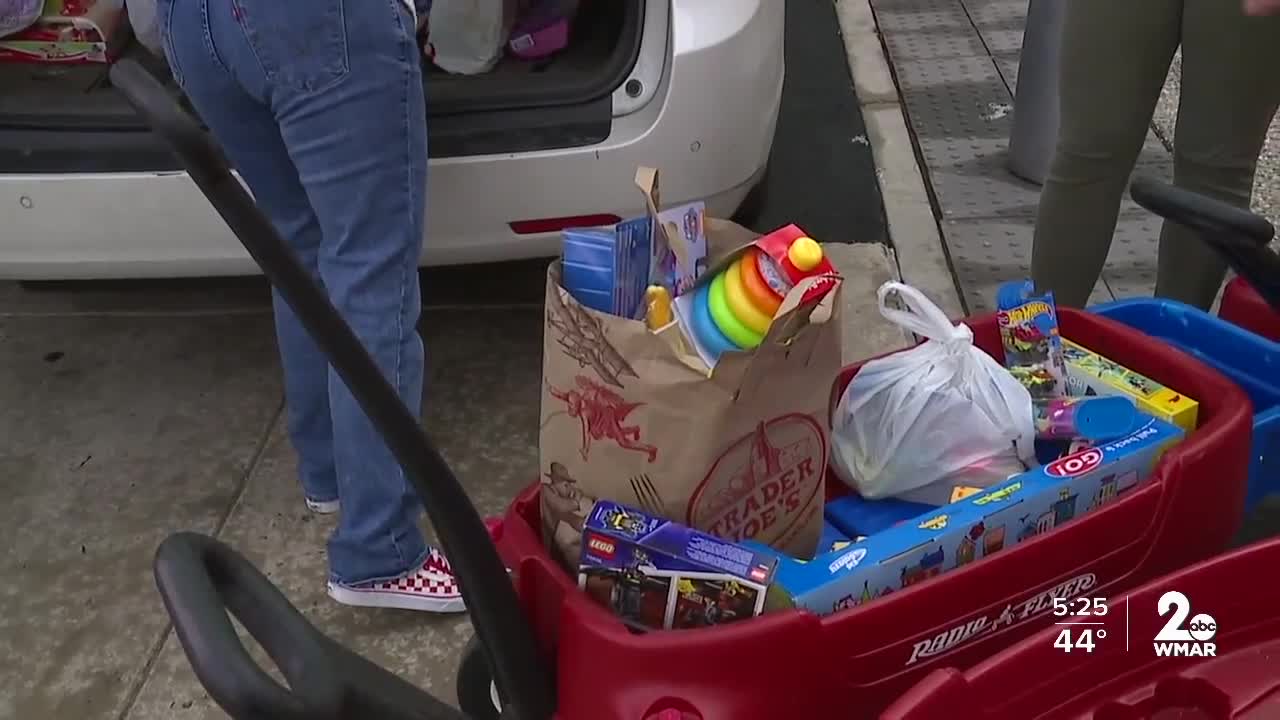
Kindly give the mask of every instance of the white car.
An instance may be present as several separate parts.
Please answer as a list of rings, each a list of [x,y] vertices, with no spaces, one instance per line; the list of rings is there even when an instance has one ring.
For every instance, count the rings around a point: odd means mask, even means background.
[[[715,217],[730,217],[764,176],[773,140],[783,85],[784,3],[779,0],[591,0],[583,3],[572,46],[541,69],[509,63],[486,75],[453,76],[433,71],[429,77],[429,205],[424,265],[471,263],[551,256],[559,253],[559,230],[570,225],[605,224],[644,212],[643,196],[633,183],[637,166],[648,165],[661,171],[661,202],[666,205],[702,199]],[[258,268],[159,140],[143,128],[124,99],[108,87],[85,93],[0,89],[0,278],[26,280],[164,277],[257,274]]]

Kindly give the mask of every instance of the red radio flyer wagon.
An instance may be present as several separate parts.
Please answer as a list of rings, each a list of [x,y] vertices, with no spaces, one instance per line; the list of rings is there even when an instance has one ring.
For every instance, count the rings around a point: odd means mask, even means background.
[[[1215,370],[1115,321],[1082,312],[1061,312],[1063,334],[1200,400],[1200,427],[1166,453],[1147,482],[1096,511],[1001,552],[869,603],[822,617],[796,609],[706,629],[636,634],[578,590],[575,579],[552,558],[542,541],[535,484],[517,497],[502,519],[485,526],[451,471],[323,293],[308,276],[195,122],[140,65],[126,60],[112,67],[111,78],[153,128],[173,146],[198,185],[306,326],[402,464],[423,502],[457,574],[478,638],[461,665],[459,693],[465,716],[324,636],[245,558],[213,538],[189,532],[172,535],[157,550],[155,573],[162,598],[193,669],[214,700],[234,718],[422,720],[428,718],[497,717],[525,720],[688,720],[873,717],[922,676],[940,664],[971,664],[1049,624],[1055,599],[1106,596],[1223,549],[1235,531],[1245,486],[1251,410],[1245,394]],[[230,619],[232,614],[267,651],[288,683],[281,685],[252,661]],[[996,320],[991,315],[971,321],[979,346],[999,356]],[[858,370],[852,366],[835,381],[836,397]]]
[[[951,571],[874,602],[824,617],[796,610],[766,615],[748,622],[697,630],[636,634],[578,590],[576,582],[547,552],[541,536],[536,484],[520,495],[494,529],[495,542],[506,564],[514,570],[517,588],[540,644],[556,656],[559,719],[640,720],[670,709],[672,718],[870,718],[935,666],[968,666],[1051,622],[1052,597],[1103,597],[1225,549],[1239,524],[1253,415],[1242,391],[1209,367],[1139,332],[1095,315],[1063,308],[1058,312],[1063,335],[1200,400],[1199,429],[1168,451],[1149,480],[1110,505],[962,569]],[[969,320],[978,345],[1001,360],[1001,345],[994,315]],[[477,697],[488,688],[467,677],[460,678],[460,697]],[[842,371],[833,388],[833,403],[858,371],[857,365]],[[834,494],[843,491],[844,484],[832,475],[827,485]]]

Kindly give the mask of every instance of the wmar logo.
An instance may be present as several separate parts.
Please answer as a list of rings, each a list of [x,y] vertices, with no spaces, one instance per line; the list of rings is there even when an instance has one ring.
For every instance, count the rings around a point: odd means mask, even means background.
[[[1216,636],[1217,628],[1216,620],[1212,616],[1202,613],[1196,615],[1184,626],[1191,611],[1191,605],[1186,595],[1178,591],[1170,591],[1163,594],[1157,604],[1157,611],[1162,616],[1169,615],[1169,619],[1155,637],[1154,648],[1156,655],[1162,657],[1216,657],[1216,644],[1210,641]]]

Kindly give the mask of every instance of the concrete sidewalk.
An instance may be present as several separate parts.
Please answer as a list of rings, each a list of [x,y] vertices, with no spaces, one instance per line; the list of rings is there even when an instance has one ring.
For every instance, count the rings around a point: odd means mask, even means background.
[[[839,0],[842,20],[851,51],[850,61],[872,135],[879,126],[882,141],[872,146],[882,173],[891,174],[884,192],[890,232],[905,278],[943,296],[946,282],[938,267],[948,259],[965,313],[988,311],[996,284],[1028,274],[1032,231],[1040,187],[1013,177],[1005,167],[1027,0]],[[1151,295],[1160,221],[1125,198],[1112,249],[1092,300]],[[1169,179],[1180,74],[1176,60],[1135,172]],[[1257,175],[1254,207],[1276,221],[1280,211],[1280,122],[1273,124]],[[932,210],[938,228],[931,232],[923,218],[926,204]],[[921,169],[916,180],[909,165],[918,161]],[[946,248],[943,256],[929,246],[935,242]]]

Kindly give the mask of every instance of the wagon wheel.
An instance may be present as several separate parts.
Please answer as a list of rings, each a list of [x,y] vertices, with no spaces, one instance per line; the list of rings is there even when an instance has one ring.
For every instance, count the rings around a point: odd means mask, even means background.
[[[470,718],[477,720],[500,720],[501,704],[487,659],[476,637],[472,636],[463,651],[456,679],[456,691],[460,709]]]

